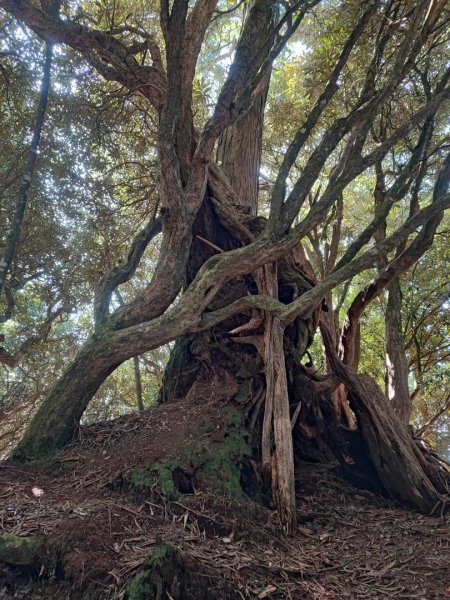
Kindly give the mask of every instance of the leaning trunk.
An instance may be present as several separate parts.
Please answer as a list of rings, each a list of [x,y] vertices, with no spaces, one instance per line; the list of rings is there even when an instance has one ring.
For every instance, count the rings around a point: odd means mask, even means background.
[[[85,346],[57,382],[35,415],[23,438],[13,452],[13,458],[24,460],[33,460],[51,454],[60,448],[72,438],[79,424],[82,415],[91,399],[105,379],[121,362],[111,361],[108,355],[108,335],[101,338],[92,338]]]

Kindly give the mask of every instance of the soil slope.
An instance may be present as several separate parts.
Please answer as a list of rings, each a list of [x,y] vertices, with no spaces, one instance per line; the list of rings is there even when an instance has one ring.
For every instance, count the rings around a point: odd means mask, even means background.
[[[204,584],[187,591],[174,589],[172,598],[299,598],[308,599],[379,598],[436,599],[450,596],[450,539],[448,518],[424,516],[401,508],[367,492],[357,490],[340,478],[332,466],[300,464],[297,471],[298,517],[299,525],[296,535],[288,538],[280,534],[276,514],[249,501],[238,503],[196,485],[195,481],[178,481],[178,487],[184,492],[171,499],[156,485],[139,492],[127,485],[127,473],[147,467],[169,455],[182,456],[186,436],[207,413],[212,426],[206,434],[208,443],[223,436],[224,425],[212,402],[206,414],[204,406],[191,402],[189,406],[164,405],[139,414],[83,428],[78,439],[47,464],[27,465],[0,463],[0,532],[22,536],[37,536],[45,541],[43,548],[34,565],[19,567],[0,562],[0,598],[61,599],[109,599],[130,597],[128,583],[139,571],[155,547],[163,541],[178,549],[185,568]]]

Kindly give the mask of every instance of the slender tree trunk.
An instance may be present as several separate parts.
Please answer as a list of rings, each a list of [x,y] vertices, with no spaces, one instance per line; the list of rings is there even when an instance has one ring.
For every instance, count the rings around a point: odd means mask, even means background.
[[[389,285],[387,289],[388,299],[385,315],[386,357],[386,396],[391,402],[394,410],[397,414],[402,422],[408,424],[412,409],[412,403],[409,391],[408,380],[408,367],[402,325],[402,295],[399,278],[395,278]]]
[[[0,298],[3,290],[5,290],[7,305],[7,309],[2,317],[0,317],[0,322],[6,322],[12,315],[14,308],[14,297],[12,289],[5,286],[6,281],[15,257],[20,240],[25,213],[29,197],[29,193],[35,172],[37,155],[45,119],[51,81],[51,73],[53,53],[53,46],[52,42],[45,42],[45,55],[41,87],[33,134],[28,155],[26,167],[22,179],[10,228],[0,261]],[[21,360],[20,356],[14,356],[0,346],[0,362],[13,368],[17,366]],[[53,14],[57,14],[59,10],[60,0],[56,0],[53,5]],[[4,336],[0,334],[0,341],[4,340]]]
[[[50,87],[53,44],[48,41],[45,46],[45,57],[41,87],[39,100],[34,129],[25,170],[19,190],[14,215],[12,219],[9,233],[0,263],[0,294],[1,294],[8,274],[15,256],[20,239],[25,212],[29,196],[29,191],[32,183],[42,131],[44,123]]]
[[[136,390],[136,398],[138,410],[140,411],[144,410],[143,401],[142,386],[139,356],[133,356],[133,366],[135,382]],[[115,295],[120,305],[124,307],[124,301],[120,292],[117,288],[115,291]]]
[[[136,393],[137,406],[139,411],[143,411],[144,409],[143,400],[142,385],[139,356],[133,357],[134,377],[135,377]]]

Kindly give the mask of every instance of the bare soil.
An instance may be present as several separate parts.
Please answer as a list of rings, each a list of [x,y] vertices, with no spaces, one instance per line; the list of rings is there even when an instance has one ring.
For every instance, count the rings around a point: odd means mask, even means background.
[[[219,441],[224,429],[223,416],[212,399],[207,407],[190,399],[184,406],[167,404],[142,413],[82,428],[78,439],[47,464],[25,465],[0,462],[0,533],[44,537],[46,549],[35,568],[20,568],[0,563],[0,599],[18,598],[41,599],[125,599],[125,585],[142,567],[154,547],[162,540],[177,548],[186,566],[207,582],[208,593],[198,590],[198,598],[245,598],[362,599],[367,598],[440,599],[450,596],[450,530],[448,517],[428,517],[399,507],[371,493],[355,489],[340,477],[333,466],[303,463],[297,469],[298,528],[295,536],[287,537],[281,534],[276,515],[271,511],[247,500],[242,506],[209,490],[199,488],[170,502],[158,488],[137,493],[124,485],[123,475],[131,470],[143,468],[171,455],[182,456],[186,438],[206,413],[213,426],[205,436],[205,445]]]

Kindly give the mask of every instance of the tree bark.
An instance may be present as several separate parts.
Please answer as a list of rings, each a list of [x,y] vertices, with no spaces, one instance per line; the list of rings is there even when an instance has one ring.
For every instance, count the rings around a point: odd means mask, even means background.
[[[408,368],[402,324],[402,295],[399,278],[395,278],[389,285],[387,289],[388,299],[385,314],[386,352],[386,395],[392,404],[394,410],[397,414],[402,422],[408,424],[412,410],[412,402],[409,391],[408,380]]]
[[[258,210],[258,182],[261,159],[264,111],[268,87],[269,79],[267,77],[266,89],[257,99],[244,118],[226,129],[220,141],[217,158],[228,178],[240,202],[240,208],[247,209],[249,214],[256,215]]]
[[[140,412],[144,410],[143,398],[142,385],[139,356],[135,356],[133,359],[133,364],[135,381],[136,389],[136,395],[137,407]]]
[[[374,380],[367,376],[356,374],[349,366],[342,363],[334,352],[328,331],[322,325],[322,334],[330,362],[335,373],[341,382],[345,384],[349,392],[350,405],[356,416],[359,430],[373,465],[386,493],[391,497],[426,513],[433,511],[440,505],[444,506],[445,481],[450,482],[450,476],[441,469],[427,462],[426,458],[421,455],[405,424],[401,422]]]

